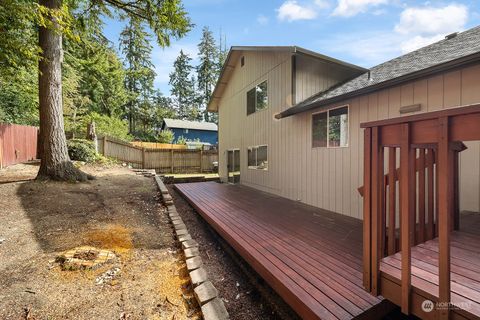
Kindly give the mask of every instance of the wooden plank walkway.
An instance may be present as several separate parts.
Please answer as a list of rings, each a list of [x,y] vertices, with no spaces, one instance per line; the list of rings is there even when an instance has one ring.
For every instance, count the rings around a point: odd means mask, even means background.
[[[383,316],[382,311],[386,310],[380,298],[372,296],[363,289],[362,280],[362,224],[360,220],[329,212],[280,197],[261,192],[244,186],[219,184],[212,182],[201,183],[179,184],[174,186],[203,217],[264,279],[300,316],[306,319],[351,319],[357,317],[372,319]]]
[[[480,230],[476,229],[477,234],[457,231],[453,232],[451,236],[451,302],[455,304],[453,314],[468,319],[480,319],[480,237]],[[438,251],[438,238],[437,238],[411,248],[412,263],[412,286],[421,300],[428,299],[434,302],[438,302]],[[401,277],[401,252],[382,259],[380,266],[383,279],[382,295],[396,303],[400,302],[399,290],[395,290],[395,284],[399,285]],[[415,312],[423,318],[429,319],[431,314],[422,314],[417,305]],[[479,220],[478,215],[472,224]],[[467,223],[466,230],[471,229]]]

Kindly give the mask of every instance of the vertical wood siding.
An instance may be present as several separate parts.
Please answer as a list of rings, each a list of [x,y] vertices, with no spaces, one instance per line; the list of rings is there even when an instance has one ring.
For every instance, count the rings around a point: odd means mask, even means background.
[[[11,165],[24,162],[35,159],[37,155],[37,141],[38,127],[9,124],[0,124],[0,168]]]
[[[245,65],[242,69],[238,64],[219,105],[220,175],[226,182],[226,149],[239,148],[241,153],[241,183],[252,187],[315,206],[361,219],[362,215],[362,200],[356,189],[363,184],[363,131],[359,125],[363,122],[391,118],[401,116],[399,110],[402,105],[421,104],[421,112],[433,111],[452,107],[480,102],[480,65],[473,66],[405,84],[351,99],[329,106],[329,109],[349,104],[349,146],[344,148],[311,148],[311,116],[316,110],[299,114],[280,120],[275,120],[274,115],[289,107],[291,103],[291,59],[286,55],[259,53],[245,53]],[[480,211],[480,143],[470,142],[467,150],[460,154],[460,192],[461,210]],[[246,117],[246,91],[265,79],[268,80],[269,108]],[[268,171],[247,169],[247,149],[249,145],[268,144]],[[307,83],[316,82],[315,78],[307,75],[300,77],[297,92],[303,92],[303,96],[311,95],[309,89],[300,89]]]

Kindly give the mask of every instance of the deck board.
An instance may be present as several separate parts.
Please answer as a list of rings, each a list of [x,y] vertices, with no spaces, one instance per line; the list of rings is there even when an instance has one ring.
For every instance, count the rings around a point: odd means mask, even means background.
[[[202,216],[269,284],[300,316],[310,319],[349,319],[362,315],[379,305],[382,300],[364,291],[362,281],[362,221],[336,214],[242,186],[223,185],[217,183],[209,182],[205,183],[177,184],[176,188],[197,210]]]
[[[461,310],[453,310],[469,318],[480,318],[480,275],[478,271],[480,268],[480,253],[479,249],[480,239],[480,235],[473,234],[457,231],[453,231],[451,238],[451,301],[461,306]],[[431,297],[434,302],[438,295],[438,283],[439,279],[438,275],[439,271],[438,266],[438,238],[426,242],[412,248],[412,286],[421,290]],[[401,252],[394,255],[383,258],[380,265],[380,270],[397,281],[400,281],[401,267]]]

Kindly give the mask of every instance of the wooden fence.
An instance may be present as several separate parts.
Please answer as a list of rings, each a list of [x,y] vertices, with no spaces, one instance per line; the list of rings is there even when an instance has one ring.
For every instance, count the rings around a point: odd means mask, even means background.
[[[173,144],[163,143],[149,142],[137,141],[133,141],[132,143],[131,141],[131,145],[142,148],[153,149],[187,149],[187,146],[182,144]]]
[[[134,146],[127,142],[105,136],[98,138],[98,151],[105,156],[114,158],[120,161],[131,164],[135,168],[154,169],[160,173],[194,173],[213,172],[215,168],[213,162],[218,161],[218,150],[200,150],[178,149],[151,149]]]
[[[36,159],[37,155],[37,149],[38,127],[9,124],[0,124],[0,168],[11,165],[24,162],[31,160]]]

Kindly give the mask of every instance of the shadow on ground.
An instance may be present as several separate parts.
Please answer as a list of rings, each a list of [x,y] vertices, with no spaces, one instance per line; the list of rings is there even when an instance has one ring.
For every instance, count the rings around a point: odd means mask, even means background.
[[[158,202],[155,196],[156,190],[151,179],[125,174],[119,175],[99,176],[95,181],[80,183],[30,181],[22,184],[16,193],[19,197],[32,226],[34,235],[36,240],[44,252],[58,252],[82,245],[88,245],[117,250],[137,248],[150,249],[160,249],[170,246],[172,236],[170,232],[159,232]]]

